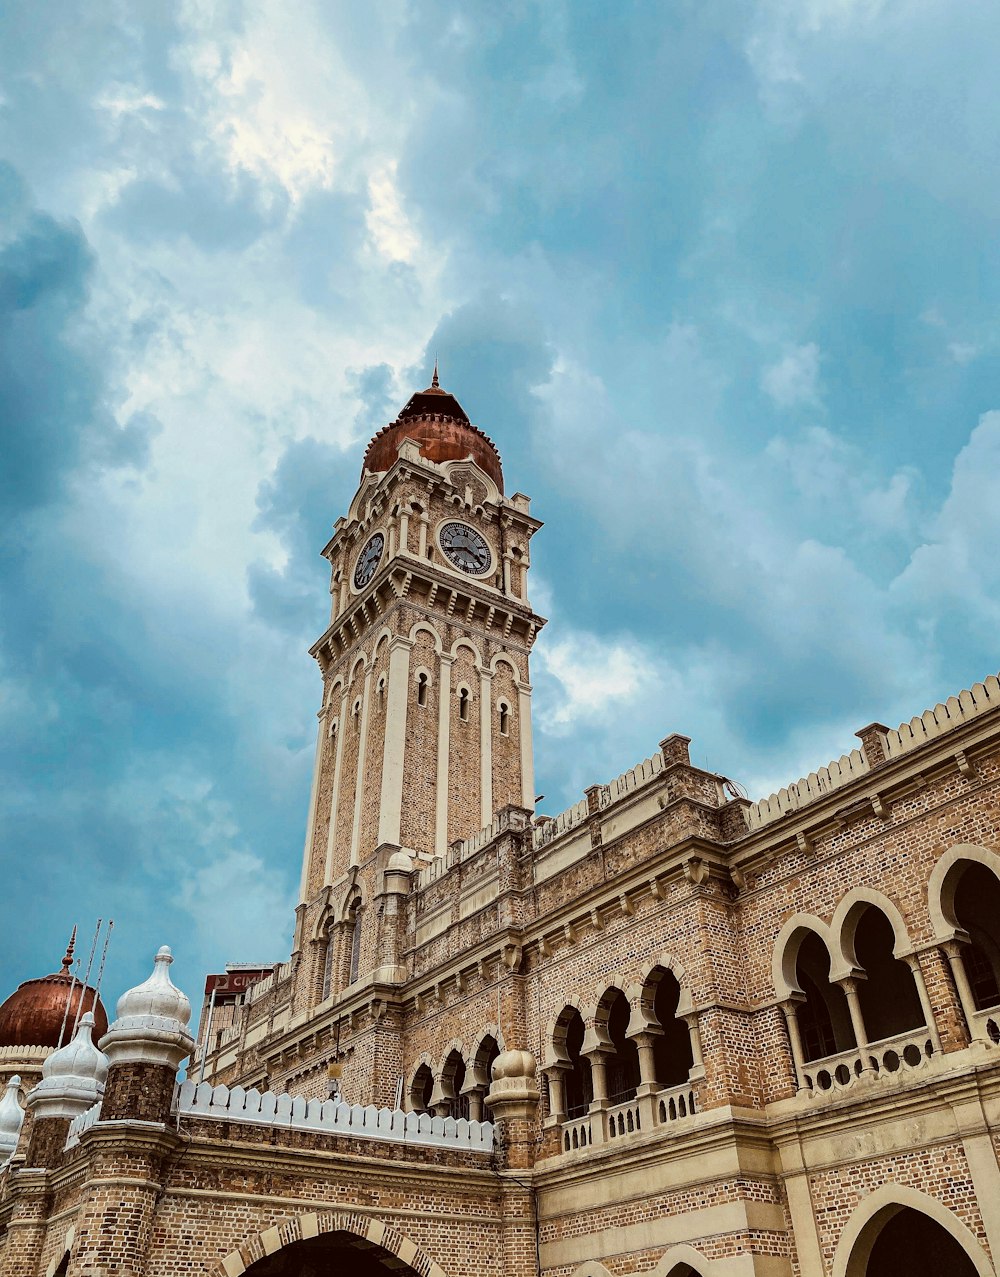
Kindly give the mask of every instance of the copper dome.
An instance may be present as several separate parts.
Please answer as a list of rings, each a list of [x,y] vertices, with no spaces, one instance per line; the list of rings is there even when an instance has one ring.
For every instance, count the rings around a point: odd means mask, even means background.
[[[95,989],[84,985],[70,973],[73,945],[72,939],[59,972],[23,982],[0,1006],[0,1047],[23,1046],[58,1047],[61,1034],[64,1043],[69,1040],[77,1015],[91,1010],[95,1018],[94,1038],[98,1040],[107,1031],[108,1017]]]
[[[400,444],[406,439],[413,439],[419,446],[421,455],[434,462],[458,460],[469,457],[493,479],[502,495],[503,491],[502,465],[498,450],[485,433],[471,423],[467,415],[455,397],[440,387],[436,365],[431,386],[413,395],[394,421],[377,433],[368,445],[363,462],[363,472],[386,472],[396,461]]]

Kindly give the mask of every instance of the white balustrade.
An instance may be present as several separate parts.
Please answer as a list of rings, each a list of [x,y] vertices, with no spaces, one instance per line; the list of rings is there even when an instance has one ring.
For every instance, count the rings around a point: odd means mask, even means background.
[[[79,1142],[82,1133],[95,1124],[99,1117],[101,1109],[101,1102],[99,1101],[89,1109],[73,1118],[68,1129],[67,1139],[64,1148],[68,1150],[76,1146]]]
[[[608,1109],[605,1114],[606,1122],[606,1138],[610,1140],[637,1132],[641,1129],[641,1119],[638,1101],[634,1099],[614,1106]]]
[[[659,1124],[669,1124],[693,1115],[696,1110],[695,1092],[688,1082],[683,1084],[661,1090],[655,1097],[655,1110]]]
[[[323,1101],[236,1087],[186,1081],[178,1087],[174,1109],[179,1115],[322,1132],[359,1138],[490,1153],[493,1147],[493,1124],[413,1113],[372,1106],[351,1105],[333,1100]]]
[[[567,1120],[561,1126],[562,1144],[562,1152],[568,1152],[589,1147],[593,1144],[592,1125],[590,1114],[580,1118]]]
[[[1000,1046],[1000,1006],[994,1006],[974,1013],[971,1019],[970,1027],[973,1038],[993,1046]]]
[[[886,1082],[895,1075],[927,1068],[935,1049],[925,1026],[921,1028],[857,1048],[804,1064],[805,1089],[814,1094],[841,1091],[857,1085],[862,1078],[871,1083]]]

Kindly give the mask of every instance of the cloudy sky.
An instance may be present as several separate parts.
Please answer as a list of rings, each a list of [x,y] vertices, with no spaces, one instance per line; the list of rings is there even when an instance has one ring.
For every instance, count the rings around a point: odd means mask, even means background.
[[[0,993],[55,966],[69,925],[115,917],[107,993],[140,979],[160,942],[176,948],[178,981],[196,996],[203,972],[230,960],[279,960],[288,955],[320,686],[306,649],[327,622],[327,577],[318,552],[354,489],[365,442],[427,378],[436,351],[445,384],[500,445],[509,489],[527,491],[546,527],[533,543],[534,604],[550,618],[534,659],[538,784],[550,813],[649,754],[671,730],[691,735],[694,760],[740,780],[756,798],[852,747],[855,730],[875,718],[893,725],[998,668],[1000,497],[999,8],[988,0],[666,0],[647,4],[587,0],[123,3],[14,0],[0,44],[0,830],[3,858]]]

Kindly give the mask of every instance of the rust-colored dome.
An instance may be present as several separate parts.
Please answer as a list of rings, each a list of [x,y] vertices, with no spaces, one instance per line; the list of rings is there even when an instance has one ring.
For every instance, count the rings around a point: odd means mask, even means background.
[[[440,387],[436,365],[431,386],[413,395],[394,421],[377,433],[369,444],[364,457],[363,472],[385,472],[396,461],[400,444],[409,437],[418,443],[421,455],[434,462],[457,460],[469,457],[493,479],[502,495],[503,481],[501,460],[497,449],[485,433],[472,424],[455,397]]]
[[[60,971],[43,977],[26,981],[0,1006],[0,1046],[27,1046],[58,1047],[61,1032],[64,1044],[70,1039],[77,1013],[93,1012],[95,1019],[94,1037],[98,1040],[107,1031],[108,1018],[102,1003],[91,986],[85,986],[71,975],[73,944],[72,939]]]

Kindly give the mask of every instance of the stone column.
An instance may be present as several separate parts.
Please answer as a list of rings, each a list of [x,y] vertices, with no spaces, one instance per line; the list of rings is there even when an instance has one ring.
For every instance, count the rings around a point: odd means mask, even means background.
[[[628,1037],[636,1043],[640,1074],[640,1082],[636,1090],[636,1098],[639,1109],[641,1128],[646,1131],[652,1130],[656,1125],[655,1098],[660,1088],[656,1078],[654,1051],[654,1041],[659,1034],[649,1026],[634,1033],[629,1033]]]
[[[370,664],[366,670],[363,683],[362,700],[360,715],[354,814],[353,818],[350,861],[351,866],[358,865],[360,857],[361,821],[365,791],[365,777],[371,689],[372,669]]]
[[[914,953],[906,954],[903,959],[910,968],[918,995],[927,1028],[935,1053],[941,1053],[941,1043],[918,956]]]
[[[797,1090],[799,1094],[805,1094],[809,1091],[806,1085],[805,1063],[800,1031],[797,1016],[797,1003],[802,999],[787,999],[781,1003],[781,1009],[785,1017],[795,1076]]]
[[[314,832],[321,767],[327,727],[325,713],[320,713],[312,778],[303,856],[303,862],[299,894],[299,904],[305,903],[308,895],[308,881],[313,849],[312,845]]]
[[[520,750],[522,806],[533,813],[535,809],[533,754],[531,714],[531,696],[532,688],[530,684],[518,681],[516,685],[518,694],[518,726]]]
[[[336,876],[334,864],[342,772],[342,764],[347,714],[348,696],[346,687],[342,694],[335,744],[334,771],[331,792],[329,821],[327,839],[324,882],[327,886],[333,882]]]
[[[439,856],[446,855],[448,844],[448,783],[450,740],[450,721],[451,669],[454,658],[443,654],[439,659],[438,723],[436,798],[435,853]]]
[[[405,750],[406,722],[409,692],[410,651],[413,645],[411,640],[397,636],[390,641],[387,687],[387,701],[383,753],[378,842],[399,845],[400,838]]]
[[[834,982],[841,986],[844,991],[847,1000],[851,1021],[859,1052],[863,1054],[862,1063],[864,1069],[870,1069],[870,1065],[863,1053],[867,1051],[868,1045],[868,1038],[861,1010],[858,992],[858,977],[848,976]]]
[[[414,864],[406,852],[399,850],[391,854],[383,878],[382,906],[379,919],[380,936],[379,945],[381,964],[373,975],[376,983],[399,983],[406,979],[405,968],[401,961],[400,927],[404,920],[405,898],[409,891]]]
[[[947,958],[969,1033],[970,1041],[976,1041],[977,1023],[975,1000],[962,957],[960,941],[950,939],[941,946]]]
[[[480,824],[483,829],[491,824],[494,816],[492,786],[492,673],[483,667],[478,670],[480,677],[480,788],[481,800]]]

